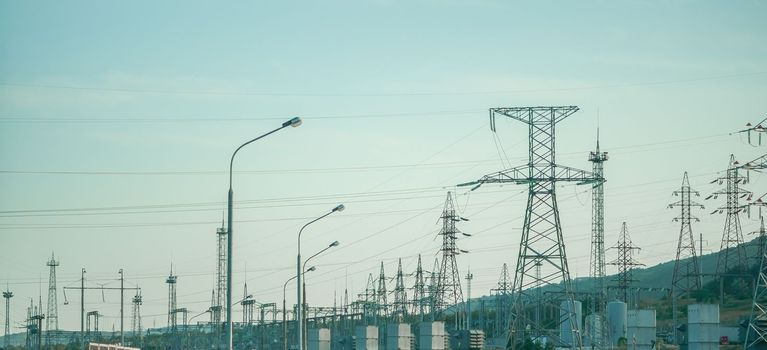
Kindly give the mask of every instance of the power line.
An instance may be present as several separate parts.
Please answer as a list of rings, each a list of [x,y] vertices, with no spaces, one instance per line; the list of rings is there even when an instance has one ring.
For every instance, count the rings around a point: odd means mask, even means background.
[[[763,75],[767,73],[767,71],[757,71],[732,74],[669,80],[650,81],[630,83],[618,83],[554,88],[520,89],[489,91],[466,91],[460,92],[434,91],[387,93],[383,92],[371,93],[352,93],[280,92],[217,90],[180,90],[158,89],[71,85],[59,84],[44,84],[9,82],[0,82],[0,86],[23,88],[36,88],[93,92],[184,95],[236,96],[260,96],[283,97],[395,97],[418,96],[457,96],[480,95],[505,95],[515,93],[526,93],[589,90],[675,84]]]
[[[53,117],[37,116],[5,115],[0,117],[0,123],[122,123],[206,123],[229,122],[253,122],[264,121],[283,120],[285,116],[239,117],[183,117],[179,116],[175,117],[162,116],[144,117],[109,116],[97,117]],[[429,118],[442,117],[451,115],[456,116],[473,115],[483,109],[464,109],[457,110],[414,112],[384,113],[370,114],[351,114],[315,116],[302,116],[302,119],[309,120],[357,119],[400,118],[424,117]]]

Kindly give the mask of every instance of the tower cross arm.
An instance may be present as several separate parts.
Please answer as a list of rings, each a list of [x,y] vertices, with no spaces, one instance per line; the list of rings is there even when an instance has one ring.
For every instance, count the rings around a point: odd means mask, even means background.
[[[746,163],[740,167],[740,168],[748,170],[752,170],[756,171],[761,172],[766,169],[767,169],[767,154]]]
[[[537,176],[544,174],[534,170],[538,167],[532,167],[532,172],[530,166],[526,165],[512,168],[486,175],[475,181],[460,184],[457,186],[474,186],[472,190],[486,183],[504,183],[525,184],[541,182],[572,181],[577,182],[578,185],[585,184],[598,184],[604,182],[604,178],[597,175],[591,172],[560,165],[553,164],[553,172],[547,173],[554,176]],[[530,175],[535,172],[534,176]]]
[[[539,125],[553,125],[566,118],[579,110],[578,106],[540,106],[538,107],[512,107],[490,108],[490,118],[491,130],[495,131],[495,119],[496,115],[502,115],[528,124]]]

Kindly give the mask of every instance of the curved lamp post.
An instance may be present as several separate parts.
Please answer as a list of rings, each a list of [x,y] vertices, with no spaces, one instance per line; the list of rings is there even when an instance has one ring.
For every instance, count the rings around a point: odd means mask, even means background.
[[[227,306],[226,311],[226,321],[228,349],[233,350],[233,342],[232,305],[232,257],[233,243],[232,241],[233,207],[232,172],[234,159],[238,151],[247,145],[289,126],[296,127],[300,126],[302,122],[298,116],[283,123],[280,127],[273,130],[246,142],[238,147],[233,153],[230,160],[229,179],[228,202],[227,249],[227,279],[226,302]]]
[[[301,283],[301,277],[302,273],[301,266],[301,234],[304,229],[311,224],[316,222],[336,212],[344,211],[345,207],[342,203],[331,210],[331,211],[305,224],[300,230],[298,234],[298,247],[296,271],[297,285],[297,301],[302,301]],[[301,320],[303,320],[302,315],[302,311],[303,305],[299,305],[297,309],[297,315],[296,319],[299,320],[298,325],[298,337],[299,350],[303,350],[303,333]]]
[[[287,328],[286,305],[286,288],[288,283],[293,280],[297,278],[297,276],[293,276],[286,281],[283,288],[283,344],[284,345],[283,350],[288,350],[287,341]],[[304,274],[308,272],[316,271],[316,266],[313,266],[308,269],[304,269]]]
[[[317,253],[309,257],[303,264],[304,271],[306,271],[305,268],[306,264],[313,258],[323,253],[329,249],[337,246],[340,244],[339,241],[335,241]],[[306,279],[304,278],[302,282],[303,293],[302,296],[302,301],[301,306],[307,306],[306,295],[307,295],[306,290]],[[308,326],[306,319],[306,313],[303,313],[301,321],[304,326],[304,332],[308,331],[307,330]]]

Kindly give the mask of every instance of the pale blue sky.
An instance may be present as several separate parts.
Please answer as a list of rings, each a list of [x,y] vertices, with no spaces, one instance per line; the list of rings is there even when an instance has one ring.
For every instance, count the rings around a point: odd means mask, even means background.
[[[213,282],[215,230],[225,204],[228,157],[239,144],[296,115],[305,118],[304,126],[280,132],[243,150],[237,160],[235,182],[236,210],[235,295],[240,295],[246,269],[249,288],[262,303],[279,301],[282,284],[293,272],[295,234],[302,224],[343,201],[349,209],[312,227],[303,244],[308,255],[336,239],[342,243],[333,253],[316,260],[319,270],[309,281],[309,303],[332,304],[333,291],[357,293],[382,259],[391,275],[400,256],[407,271],[413,271],[418,252],[429,267],[440,242],[434,238],[445,192],[457,184],[526,161],[526,128],[514,121],[499,121],[500,152],[487,125],[487,107],[576,104],[582,109],[558,128],[559,163],[585,169],[599,123],[603,149],[613,157],[606,163],[607,242],[613,245],[622,221],[627,221],[636,243],[646,248],[638,258],[650,266],[673,256],[678,228],[667,206],[687,169],[692,185],[705,194],[717,189],[708,183],[726,166],[730,152],[746,161],[765,152],[728,133],[764,118],[767,105],[767,31],[765,2],[507,2],[503,1],[243,2],[62,2],[4,1],[0,3],[0,171],[0,257],[0,284],[9,283],[15,294],[11,312],[15,322],[22,319],[29,300],[47,280],[46,260],[54,249],[60,258],[59,285],[74,285],[83,266],[92,282],[115,284],[118,268],[145,291],[145,326],[165,325],[166,291],[164,280],[172,260],[179,274],[179,305],[200,313],[208,307]],[[475,274],[473,294],[484,294],[495,285],[502,263],[515,263],[525,188],[487,186],[468,195],[458,189],[459,210],[471,219],[462,229],[476,235],[459,243],[473,253],[458,259],[463,274],[470,263]],[[587,188],[566,185],[558,192],[573,276],[588,274],[590,195]],[[705,211],[695,229],[704,233],[708,249],[717,250],[724,218]],[[86,308],[108,315],[102,325],[117,324],[117,295],[90,295]],[[92,210],[19,217],[11,210],[141,207],[108,215]],[[62,328],[77,329],[79,308],[75,303],[59,307]],[[752,175],[751,191],[765,193],[765,179]],[[745,233],[756,229],[755,217],[743,218]]]

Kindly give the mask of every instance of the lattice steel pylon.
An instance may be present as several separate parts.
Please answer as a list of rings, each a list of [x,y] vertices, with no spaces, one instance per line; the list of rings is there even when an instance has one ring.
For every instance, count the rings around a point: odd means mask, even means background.
[[[49,268],[49,280],[48,293],[47,306],[45,342],[47,344],[52,344],[56,333],[59,329],[58,323],[57,302],[57,285],[56,268],[60,265],[59,261],[56,261],[53,252],[50,260],[46,264]]]
[[[726,211],[726,216],[717,263],[716,274],[722,276],[732,269],[747,267],[747,256],[743,245],[744,241],[739,214],[743,210],[743,206],[739,205],[739,198],[746,198],[750,200],[751,196],[751,192],[739,187],[748,182],[747,178],[739,174],[740,165],[735,159],[734,155],[731,155],[729,165],[725,175],[711,182],[721,184],[726,183],[726,187],[711,194],[706,199],[714,198],[715,199],[720,195],[726,196],[726,206],[715,209],[712,213],[722,213]]]
[[[227,231],[222,221],[222,226],[216,230],[217,244],[217,263],[216,278],[215,301],[214,305],[211,306],[211,315],[212,323],[216,325],[217,328],[221,328],[222,322],[222,313],[225,311],[224,306],[226,299],[227,277]]]
[[[420,321],[424,321],[424,315],[426,314],[427,306],[427,302],[426,285],[424,279],[424,272],[422,266],[421,256],[419,253],[417,266],[415,274],[415,280],[413,288],[413,303],[412,314],[419,314]]]
[[[461,185],[476,185],[473,189],[485,183],[511,183],[528,185],[528,199],[514,281],[514,312],[510,333],[512,347],[518,346],[525,340],[540,341],[545,335],[555,347],[562,346],[578,348],[582,346],[581,333],[577,322],[568,322],[576,317],[570,276],[556,196],[556,182],[573,181],[583,184],[592,184],[603,180],[592,173],[556,164],[555,153],[555,125],[579,110],[577,106],[557,106],[553,107],[530,107],[490,108],[491,131],[496,131],[495,115],[505,116],[527,124],[529,132],[528,164],[487,175],[478,180]],[[566,344],[555,334],[550,334],[544,324],[535,322],[534,315],[537,306],[550,306],[550,310],[559,310],[568,316],[554,322],[573,324],[571,336],[572,343]],[[539,297],[534,290],[537,285],[545,289],[556,298]],[[536,274],[538,262],[541,274]]]
[[[407,315],[407,306],[408,304],[404,281],[404,275],[402,270],[402,266],[401,259],[399,259],[394,292],[394,301],[392,315],[396,322],[404,322],[404,320]]]
[[[767,254],[767,250],[763,247],[759,249],[762,253],[762,258],[760,264],[759,272],[754,291],[754,295],[752,301],[752,308],[746,333],[744,345],[744,349],[748,349],[753,347],[758,344],[763,345],[767,342]],[[761,232],[765,231],[763,218],[761,218]],[[762,239],[759,243],[765,243]]]
[[[142,324],[141,317],[140,308],[143,303],[142,297],[140,293],[137,293],[132,299],[132,332],[137,344],[133,345],[140,345],[142,337]]]
[[[491,334],[495,337],[499,337],[504,335],[510,324],[511,315],[513,282],[509,274],[508,265],[504,262],[497,286],[490,291],[494,295],[495,309],[495,320],[493,330]]]
[[[385,318],[388,314],[388,307],[387,294],[386,279],[383,262],[381,262],[379,275],[376,292],[376,302],[378,310],[378,316]]]
[[[626,222],[623,221],[619,241],[611,249],[618,250],[618,258],[609,263],[609,265],[618,266],[618,273],[615,280],[618,282],[617,288],[622,301],[630,305],[629,295],[628,295],[631,283],[637,281],[633,279],[633,269],[638,266],[643,266],[644,264],[640,263],[633,259],[633,252],[641,249],[633,245],[628,232]]]
[[[602,180],[594,183],[592,187],[592,221],[590,267],[590,277],[593,284],[592,299],[590,313],[601,317],[596,318],[597,324],[588,324],[592,329],[587,329],[588,337],[594,346],[600,348],[605,344],[606,328],[606,315],[605,311],[607,302],[605,249],[604,242],[604,163],[609,159],[608,152],[600,152],[599,135],[599,129],[597,132],[596,151],[590,152],[588,160],[593,163],[592,170],[594,175]]]
[[[461,252],[466,252],[459,249],[456,244],[458,238],[457,235],[461,233],[456,226],[456,222],[463,220],[456,214],[451,192],[448,192],[442,214],[440,218],[442,222],[442,228],[439,233],[442,237],[442,244],[440,251],[442,257],[437,277],[437,286],[436,311],[442,314],[449,305],[458,305],[464,301],[461,286],[461,279],[456,258]]]
[[[694,237],[691,221],[701,221],[690,213],[693,207],[705,208],[704,206],[691,200],[691,196],[700,196],[700,193],[691,189],[688,178],[688,173],[684,172],[682,184],[680,189],[673,192],[673,195],[680,197],[679,201],[669,204],[668,208],[681,207],[681,214],[672,220],[681,223],[671,288],[672,306],[672,315],[674,334],[674,344],[678,344],[677,327],[677,308],[679,301],[685,298],[689,298],[692,292],[701,288],[700,272]]]
[[[177,324],[177,315],[176,311],[177,309],[176,288],[177,280],[177,276],[173,275],[172,268],[171,269],[170,274],[166,280],[168,287],[168,327],[175,331]]]
[[[2,293],[5,300],[5,312],[4,335],[4,347],[7,348],[10,346],[10,320],[9,316],[10,300],[13,296],[13,292],[11,292],[7,286],[6,290]]]

